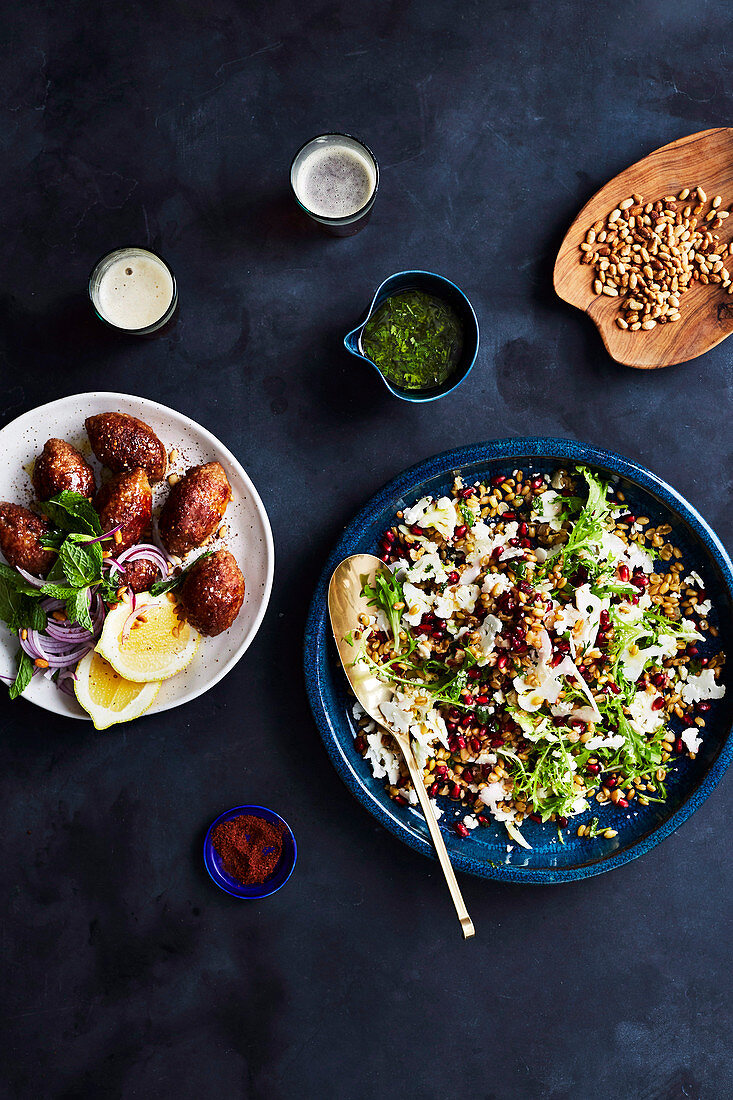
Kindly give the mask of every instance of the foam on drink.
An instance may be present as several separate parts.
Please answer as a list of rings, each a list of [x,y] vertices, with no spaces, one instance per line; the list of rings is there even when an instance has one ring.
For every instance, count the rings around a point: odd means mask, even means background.
[[[294,173],[293,184],[298,199],[307,210],[316,216],[332,219],[348,218],[364,208],[375,191],[377,176],[374,162],[365,149],[353,139],[333,135],[327,140],[318,139],[305,149]]]
[[[129,331],[145,329],[159,321],[170,308],[174,295],[174,282],[170,270],[156,255],[142,250],[125,250],[105,265],[103,261],[95,288],[95,303],[101,315],[112,325]]]

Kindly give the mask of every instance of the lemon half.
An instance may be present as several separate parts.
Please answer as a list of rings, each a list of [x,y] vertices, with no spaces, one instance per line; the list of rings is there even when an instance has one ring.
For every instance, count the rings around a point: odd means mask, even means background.
[[[137,598],[134,611],[126,599],[107,615],[96,650],[125,679],[135,682],[162,681],[183,670],[191,661],[200,643],[200,635],[189,623],[180,621],[176,613],[177,603],[165,593],[157,597],[146,596]]]
[[[134,683],[123,678],[93,649],[77,665],[74,689],[78,702],[90,715],[97,730],[103,730],[114,724],[129,721],[142,715],[152,704],[160,687],[160,682]]]

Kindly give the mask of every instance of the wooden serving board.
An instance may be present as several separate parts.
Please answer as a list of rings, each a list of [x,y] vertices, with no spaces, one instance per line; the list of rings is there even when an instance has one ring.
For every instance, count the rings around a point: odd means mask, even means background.
[[[598,329],[608,352],[619,363],[642,369],[655,369],[687,361],[704,353],[725,339],[733,330],[733,298],[720,285],[693,283],[682,296],[680,304],[682,320],[657,326],[649,331],[627,331],[617,327],[618,299],[595,294],[593,266],[581,263],[580,245],[593,224],[608,215],[622,201],[636,192],[649,201],[680,192],[683,188],[701,186],[710,200],[714,195],[722,195],[721,209],[729,209],[733,201],[733,128],[716,128],[684,137],[657,150],[619,174],[594,195],[579,213],[565,236],[556,260],[553,279],[556,292],[566,302],[588,313]],[[717,231],[723,244],[728,242],[733,234],[733,214]]]

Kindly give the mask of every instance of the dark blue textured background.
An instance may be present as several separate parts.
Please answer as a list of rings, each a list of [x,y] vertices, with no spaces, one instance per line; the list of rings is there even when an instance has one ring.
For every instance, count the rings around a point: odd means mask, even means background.
[[[247,466],[271,514],[278,556],[273,602],[258,639],[235,671],[214,691],[180,710],[101,734],[20,703],[0,702],[5,1088],[9,1096],[332,1098],[453,1097],[564,1100],[629,1097],[718,1099],[731,1093],[729,777],[680,832],[636,863],[582,884],[548,890],[461,880],[479,936],[463,944],[437,868],[378,827],[341,785],[316,734],[300,678],[300,642],[307,603],[320,567],[344,523],[365,499],[402,468],[446,448],[501,435],[567,435],[626,453],[674,484],[731,542],[730,345],[725,342],[703,359],[658,373],[635,373],[609,361],[591,323],[553,297],[553,254],[578,207],[609,177],[651,149],[694,130],[731,122],[730,5],[724,0],[598,4],[572,2],[233,3],[75,3],[3,5],[0,160],[0,424],[52,397],[95,388],[128,390],[174,405],[217,433]],[[436,405],[406,407],[344,351],[341,343],[383,276],[411,266],[440,271],[466,289],[480,317],[483,349],[466,385]],[[311,134],[341,128],[363,136],[380,159],[382,183],[370,226],[350,241],[321,238],[299,219],[287,192],[287,170],[292,152]],[[267,802],[289,819],[299,841],[299,866],[284,891],[260,904],[242,904],[214,890],[199,857],[205,827],[221,810],[244,801]],[[98,255],[129,241],[161,249],[180,280],[181,313],[174,335],[150,343],[119,339],[89,318],[82,288]]]

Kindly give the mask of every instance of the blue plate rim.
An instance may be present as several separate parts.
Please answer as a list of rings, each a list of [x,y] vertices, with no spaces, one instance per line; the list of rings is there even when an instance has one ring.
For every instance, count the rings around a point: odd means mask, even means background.
[[[506,461],[515,458],[559,458],[599,466],[625,477],[656,496],[682,518],[702,542],[718,570],[729,599],[733,604],[733,563],[718,536],[693,505],[663,479],[635,461],[603,448],[559,436],[491,440],[441,452],[404,470],[375,493],[347,524],[321,573],[308,612],[304,642],[304,672],[309,703],[322,740],[339,775],[352,794],[387,829],[415,851],[435,859],[430,843],[411,832],[363,786],[347,761],[329,723],[328,712],[321,693],[321,672],[331,632],[327,617],[327,589],[334,568],[353,549],[348,545],[353,533],[392,500],[397,499],[429,479],[474,463]],[[474,860],[468,853],[451,852],[453,867],[477,877],[520,884],[557,884],[582,880],[618,868],[653,849],[684,823],[716,788],[733,759],[733,731],[731,727],[716,759],[697,785],[671,816],[630,846],[589,863],[571,868],[516,867]]]
[[[293,873],[297,862],[297,843],[292,828],[284,818],[271,808],[253,804],[246,804],[229,808],[217,816],[208,827],[203,844],[203,856],[205,868],[214,884],[227,894],[240,900],[261,900],[279,891],[286,884]],[[213,847],[211,840],[211,835],[214,829],[222,820],[229,819],[231,815],[236,815],[260,811],[266,820],[276,821],[284,826],[292,842],[293,848],[293,858],[291,867],[286,877],[276,886],[266,891],[249,895],[236,892],[228,887],[222,878],[217,877],[212,871],[209,858]],[[267,879],[261,886],[267,886]]]

